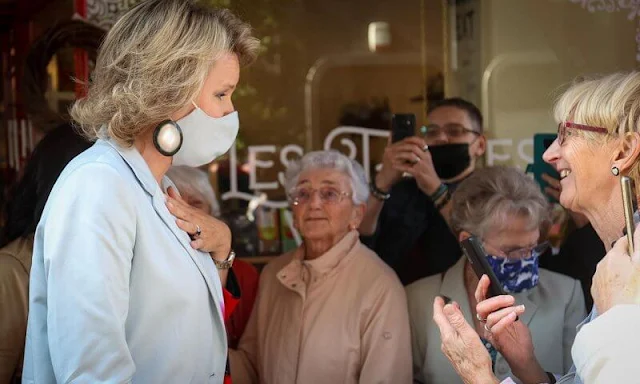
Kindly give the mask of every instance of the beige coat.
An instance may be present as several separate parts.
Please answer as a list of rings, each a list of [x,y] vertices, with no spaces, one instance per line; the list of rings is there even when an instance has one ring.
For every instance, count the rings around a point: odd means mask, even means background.
[[[29,274],[32,262],[33,234],[25,238],[21,237],[10,243],[0,250],[0,383],[9,383],[15,375],[19,377],[22,370],[22,364],[27,324],[28,308]]]
[[[571,349],[576,333],[576,326],[585,318],[585,306],[580,282],[569,277],[540,268],[540,277],[538,286],[529,291],[514,295],[518,304],[525,304],[526,311],[519,320],[527,325],[531,333],[536,357],[545,371],[561,375],[567,372],[572,364]],[[465,258],[462,257],[459,262],[445,272],[444,276],[436,275],[419,280],[407,287],[412,334],[414,380],[420,383],[453,384],[462,382],[441,350],[441,342],[439,330],[433,320],[433,302],[436,295],[445,295],[458,303],[468,323],[473,324],[472,313],[464,283],[464,268]],[[515,379],[508,364],[502,355],[498,354],[495,366],[495,374],[500,380],[510,377]]]
[[[405,292],[396,275],[376,254],[360,243],[357,231],[352,231],[324,255],[312,261],[304,261],[303,247],[278,258],[265,267],[261,275],[258,294],[252,314],[237,351],[230,351],[233,384],[253,383],[278,384],[298,383],[302,384],[385,383],[403,384],[412,382],[410,334]]]

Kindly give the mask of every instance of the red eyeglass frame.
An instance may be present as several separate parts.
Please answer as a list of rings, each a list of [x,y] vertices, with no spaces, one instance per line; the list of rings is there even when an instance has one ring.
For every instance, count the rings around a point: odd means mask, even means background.
[[[562,145],[565,139],[566,133],[567,128],[575,129],[603,134],[607,134],[610,132],[606,128],[594,126],[585,125],[566,121],[559,123],[558,127],[558,131],[557,135],[559,144]]]

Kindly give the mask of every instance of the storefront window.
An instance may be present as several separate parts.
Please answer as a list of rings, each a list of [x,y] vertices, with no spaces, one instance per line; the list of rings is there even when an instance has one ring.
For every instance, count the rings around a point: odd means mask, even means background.
[[[229,153],[206,168],[224,211],[247,238],[260,234],[260,241],[246,240],[245,253],[276,254],[295,245],[295,236],[286,228],[290,219],[285,211],[267,211],[288,207],[283,186],[283,172],[288,162],[311,150],[334,148],[348,154],[363,163],[369,176],[374,175],[387,139],[390,116],[394,113],[414,113],[419,127],[425,123],[425,109],[428,103],[446,96],[460,96],[477,104],[483,112],[489,143],[484,163],[515,165],[524,169],[532,160],[533,134],[554,132],[556,127],[551,114],[554,98],[577,76],[634,69],[640,59],[640,18],[635,2],[616,0],[423,0],[408,3],[389,0],[263,0],[200,0],[212,6],[228,7],[253,25],[262,42],[262,54],[255,64],[244,70],[234,100],[241,122],[240,137]],[[136,4],[138,0],[85,0],[86,20],[108,29],[126,9]],[[71,87],[66,74],[74,53],[59,53],[51,65],[52,88],[49,98],[52,109],[65,109]],[[38,15],[38,30],[45,30],[46,16]],[[68,5],[72,0],[58,0]]]

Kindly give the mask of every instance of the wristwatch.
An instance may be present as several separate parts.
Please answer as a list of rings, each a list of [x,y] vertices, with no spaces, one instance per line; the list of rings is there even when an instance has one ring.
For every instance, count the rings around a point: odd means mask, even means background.
[[[235,252],[232,249],[225,261],[219,261],[212,257],[212,259],[218,270],[226,269],[230,269],[232,266],[236,256]]]

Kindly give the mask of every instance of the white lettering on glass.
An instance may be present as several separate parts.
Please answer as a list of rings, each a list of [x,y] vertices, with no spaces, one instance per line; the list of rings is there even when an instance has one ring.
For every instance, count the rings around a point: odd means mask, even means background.
[[[284,171],[291,161],[298,159],[304,155],[304,150],[300,145],[291,144],[278,148],[274,145],[248,146],[249,186],[252,194],[238,191],[237,169],[238,165],[237,152],[235,145],[230,149],[229,159],[230,163],[230,190],[222,194],[222,200],[239,199],[249,201],[260,195],[262,191],[274,191],[285,186]],[[370,180],[371,159],[370,148],[371,140],[388,140],[389,131],[350,126],[339,126],[329,132],[324,141],[323,146],[324,150],[334,149],[342,152],[350,158],[360,160],[366,173],[367,181]],[[486,165],[492,166],[498,163],[508,163],[512,160],[511,149],[517,144],[517,158],[514,162],[528,164],[533,162],[532,153],[533,140],[529,138],[515,142],[511,139],[487,139]],[[271,181],[257,181],[257,169],[268,169],[277,166],[273,160],[258,159],[259,154],[271,154],[271,157],[279,160],[278,168],[284,169],[277,173],[277,180]],[[266,200],[261,205],[271,208],[283,208],[288,206],[288,202],[284,200],[278,201]],[[358,138],[363,152],[358,154]],[[338,138],[342,135],[349,135],[346,137]]]

